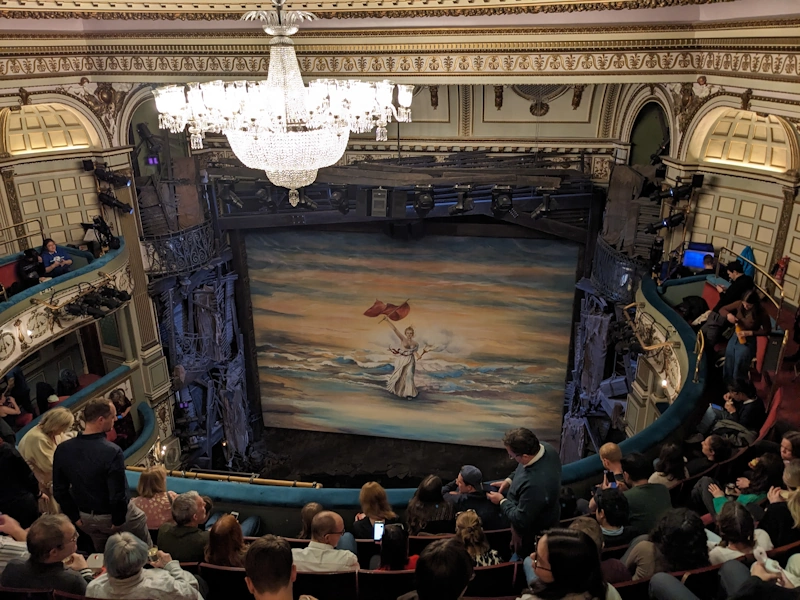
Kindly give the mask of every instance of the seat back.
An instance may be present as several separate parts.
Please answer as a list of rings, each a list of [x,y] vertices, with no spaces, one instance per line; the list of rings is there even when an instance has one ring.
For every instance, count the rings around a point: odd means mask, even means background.
[[[510,548],[511,538],[511,531],[510,527],[505,529],[493,530],[486,530],[484,532],[491,548],[495,550],[506,560],[510,558],[512,553]]]
[[[357,554],[359,561],[360,568],[367,570],[370,568],[370,561],[373,556],[380,555],[380,545],[371,539],[356,539],[357,550]]]
[[[613,546],[607,547],[609,546],[604,547],[602,553],[602,560],[615,559],[620,559],[625,553],[629,549],[629,544],[625,544],[621,545]]]
[[[249,591],[245,582],[245,571],[243,568],[229,567],[225,567],[204,563],[199,563],[199,575],[208,585],[210,598],[205,600],[253,600],[253,596]]]
[[[800,541],[798,541],[772,550],[767,553],[768,557],[777,560],[784,567],[789,558],[794,554],[800,552]]]
[[[720,293],[719,293],[714,285],[707,281],[704,286],[702,293],[702,297],[706,302],[710,310],[714,310],[713,309],[719,301],[720,297]]]
[[[711,598],[715,597],[719,588],[719,571],[723,564],[718,564],[704,567],[684,572],[681,576],[675,576],[683,581],[684,585],[699,598]]]
[[[441,535],[435,536],[431,535],[409,536],[409,556],[421,554],[427,545],[437,540],[453,537],[451,533],[450,535]]]
[[[52,590],[41,590],[17,588],[0,587],[0,600],[52,600],[53,595]]]
[[[415,590],[415,574],[414,570],[394,571],[385,571],[363,570],[358,572],[358,588],[359,598],[363,600],[396,600],[397,597]]]
[[[295,600],[302,595],[308,595],[319,600],[352,600],[358,597],[358,590],[357,571],[347,572],[305,573],[298,573],[293,589]]]
[[[775,424],[777,420],[778,411],[782,403],[783,388],[778,388],[773,397],[769,405],[766,419],[759,433],[758,439],[755,441],[760,441],[764,439]]]
[[[468,586],[465,595],[475,597],[490,597],[511,595],[515,593],[514,584],[516,573],[518,563],[513,563],[509,562],[490,566],[474,568],[474,577]]]
[[[289,543],[292,548],[304,548],[308,546],[310,539],[288,538],[283,538]]]
[[[183,570],[195,575],[199,575],[199,564],[201,563],[195,562],[180,562],[180,566]]]
[[[614,585],[622,600],[649,600],[649,588],[650,578],[647,579],[618,583]]]

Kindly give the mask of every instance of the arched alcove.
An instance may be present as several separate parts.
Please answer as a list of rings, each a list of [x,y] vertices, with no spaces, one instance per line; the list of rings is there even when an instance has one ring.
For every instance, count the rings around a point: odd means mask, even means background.
[[[658,154],[662,144],[667,143],[664,152],[669,155],[670,145],[669,123],[666,114],[661,105],[654,101],[645,103],[639,111],[635,119],[631,130],[630,141],[631,147],[629,157],[629,165],[646,165],[651,163],[651,155]]]
[[[0,155],[4,154],[11,158],[42,154],[48,154],[78,150],[102,149],[102,145],[95,129],[87,122],[85,118],[72,108],[58,103],[47,103],[22,106],[17,112],[6,109],[0,112]]]

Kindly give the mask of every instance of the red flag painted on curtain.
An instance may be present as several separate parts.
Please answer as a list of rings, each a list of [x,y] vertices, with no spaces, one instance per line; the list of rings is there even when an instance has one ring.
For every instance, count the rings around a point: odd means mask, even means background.
[[[407,301],[400,305],[388,304],[376,299],[375,303],[366,311],[362,314],[369,317],[375,317],[383,315],[393,321],[398,321],[406,317],[410,311],[410,307]]]

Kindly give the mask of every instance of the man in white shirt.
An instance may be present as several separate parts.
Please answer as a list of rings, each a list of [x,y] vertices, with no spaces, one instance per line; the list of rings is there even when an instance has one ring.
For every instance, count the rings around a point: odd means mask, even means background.
[[[26,541],[27,539],[27,531],[20,526],[19,522],[7,515],[2,515],[0,518],[0,533],[5,534],[0,536],[0,575],[10,560],[19,558],[26,559],[28,554]]]
[[[308,546],[304,548],[296,548],[292,550],[293,559],[297,572],[303,573],[318,572],[330,572],[357,571],[359,567],[358,559],[354,553],[347,550],[340,550],[334,549],[345,532],[343,518],[338,514],[331,511],[323,511],[314,516],[311,527],[311,540]]]

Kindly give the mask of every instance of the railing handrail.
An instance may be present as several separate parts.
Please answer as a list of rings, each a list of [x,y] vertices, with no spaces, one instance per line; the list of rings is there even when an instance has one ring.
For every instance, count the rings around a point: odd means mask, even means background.
[[[36,218],[24,221],[20,223],[15,223],[11,225],[4,227],[0,227],[0,233],[7,230],[14,229],[18,227],[22,227],[26,226],[31,223],[39,223],[39,233],[43,232],[43,224],[42,219]]]
[[[782,284],[769,273],[761,267],[752,261],[744,257],[740,254],[724,246],[720,251],[720,258],[723,251],[738,258],[737,259],[745,262],[750,265],[756,270],[767,278],[768,281],[775,285],[779,291],[780,301],[775,300],[772,293],[770,293],[765,289],[760,286],[754,280],[754,284],[758,290],[762,292],[775,306],[778,312],[779,317],[784,299],[784,289]],[[717,267],[717,276],[719,271],[719,261]]]
[[[167,470],[167,476],[184,478],[189,479],[198,479],[214,481],[244,483],[248,484],[289,487],[315,488],[318,489],[323,487],[322,484],[296,481],[268,479],[259,478],[254,475],[250,477],[237,476],[232,474],[226,476],[209,473],[202,473],[193,471],[175,470]],[[126,466],[127,470],[140,473],[145,471],[146,467],[132,466]]]
[[[195,225],[176,231],[162,234],[152,235],[144,235],[140,237],[141,241],[146,242],[154,242],[171,239],[182,236],[199,229],[212,227],[212,222],[208,220]]]

